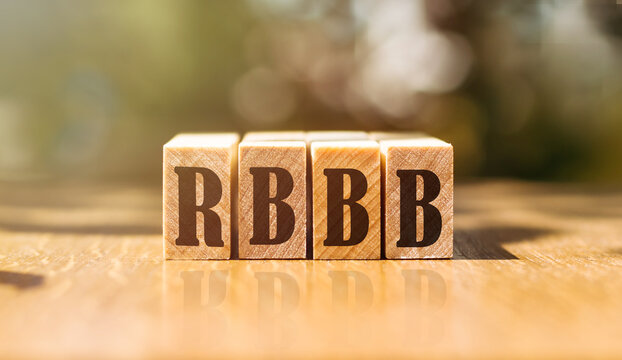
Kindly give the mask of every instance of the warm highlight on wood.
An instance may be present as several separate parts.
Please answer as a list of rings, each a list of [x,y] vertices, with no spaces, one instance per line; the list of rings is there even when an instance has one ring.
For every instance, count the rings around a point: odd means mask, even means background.
[[[313,186],[313,258],[318,259],[380,259],[381,210],[380,195],[380,158],[378,142],[369,140],[358,141],[316,141],[311,143],[311,153]]]
[[[431,137],[417,137],[412,139],[390,140],[381,140],[380,144],[382,156],[385,204],[384,208],[385,254],[388,259],[410,259],[451,258],[453,254],[453,147],[447,143]]]
[[[241,259],[304,259],[306,255],[307,211],[307,186],[306,182],[307,162],[307,153],[305,141],[253,141],[243,140],[239,146],[239,227],[239,254]],[[270,139],[269,134],[263,134],[254,138]],[[279,138],[278,134],[273,138]]]
[[[164,146],[163,173],[163,195],[164,211],[163,228],[164,258],[169,259],[229,259],[231,255],[231,232],[232,190],[235,183],[234,178],[237,159],[237,147],[239,135],[231,133],[212,134],[182,134],[177,136]],[[196,236],[197,243],[189,245],[190,241],[186,239],[188,245],[180,244],[180,231],[191,231],[189,238]],[[194,183],[182,189],[188,195],[183,199],[180,194],[180,179],[191,177]],[[208,215],[201,212],[199,208],[209,197],[216,204],[211,204]],[[180,221],[180,211],[181,207],[189,209],[188,216]],[[206,239],[206,228],[209,232],[210,239]],[[205,215],[210,221],[206,227]],[[208,246],[208,240],[217,246]],[[180,201],[185,201],[187,206],[183,207]],[[206,176],[210,186],[205,184]]]

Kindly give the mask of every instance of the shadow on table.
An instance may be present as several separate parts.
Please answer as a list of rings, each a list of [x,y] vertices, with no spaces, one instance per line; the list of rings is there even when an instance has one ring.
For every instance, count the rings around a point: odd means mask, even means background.
[[[160,224],[148,225],[150,224],[138,225],[124,225],[120,224],[106,225],[66,225],[60,224],[56,225],[31,223],[25,224],[13,224],[0,222],[0,229],[16,232],[54,233],[63,234],[92,235],[157,235],[162,233],[162,228]]]
[[[522,241],[529,241],[544,235],[550,234],[552,231],[548,229],[524,227],[512,226],[497,226],[493,227],[468,229],[456,229],[454,236],[454,259],[485,260],[515,260],[519,258],[504,248],[504,244]]]
[[[44,276],[35,274],[21,273],[9,271],[0,271],[0,285],[9,285],[21,290],[33,288],[42,285],[44,282]]]
[[[616,255],[622,255],[622,248],[612,248],[614,249],[610,249],[610,253]]]

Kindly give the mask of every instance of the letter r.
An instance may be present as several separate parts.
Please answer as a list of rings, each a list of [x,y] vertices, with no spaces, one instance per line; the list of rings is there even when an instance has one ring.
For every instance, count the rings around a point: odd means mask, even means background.
[[[197,223],[196,216],[198,212],[202,213],[204,217],[204,226],[205,242],[207,246],[218,247],[224,247],[224,242],[222,238],[221,219],[211,208],[220,202],[222,195],[222,185],[216,173],[209,169],[197,167],[175,167],[174,171],[178,175],[179,193],[179,236],[174,243],[179,246],[199,246],[199,241],[197,235]],[[197,175],[203,176],[204,197],[201,205],[197,204],[196,185],[196,179]]]

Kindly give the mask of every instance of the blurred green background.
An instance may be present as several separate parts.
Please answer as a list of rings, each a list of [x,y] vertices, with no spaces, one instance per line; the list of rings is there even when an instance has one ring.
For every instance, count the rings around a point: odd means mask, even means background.
[[[423,130],[455,144],[457,178],[493,176],[549,180],[619,182],[622,178],[622,47],[622,0],[602,1],[361,0],[113,1],[0,0],[0,181],[59,178],[135,179],[161,181],[161,146],[176,133],[184,131],[231,131],[304,129]]]

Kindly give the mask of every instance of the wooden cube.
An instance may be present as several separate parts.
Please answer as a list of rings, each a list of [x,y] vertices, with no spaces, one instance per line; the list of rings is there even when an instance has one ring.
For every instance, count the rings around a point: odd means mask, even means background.
[[[339,130],[341,131],[310,131],[306,133],[307,149],[307,157],[308,169],[307,173],[308,193],[307,192],[308,198],[307,202],[309,210],[307,219],[308,224],[313,224],[313,205],[312,173],[311,150],[311,143],[319,141],[369,140],[369,135],[363,131]],[[307,258],[313,258],[313,231],[309,231],[308,238],[308,249]]]
[[[452,145],[435,138],[427,137],[419,137],[411,139],[380,140],[383,169],[385,255],[389,259],[406,259],[451,258],[453,254],[453,149]]]
[[[377,142],[369,140],[352,140],[348,141],[312,141],[311,146],[313,190],[314,259],[380,259],[381,237],[380,160],[379,147]]]
[[[305,141],[285,141],[287,134],[276,133],[270,142],[270,134],[258,134],[246,137],[239,145],[239,251],[240,259],[304,259],[306,255],[307,213],[307,183],[306,179],[307,165],[307,153]],[[266,139],[263,141],[252,141],[252,139]],[[299,134],[298,138],[303,139],[305,135]],[[297,138],[292,132],[291,138]]]
[[[239,135],[231,133],[212,134],[182,134],[177,136],[164,146],[163,173],[163,183],[164,219],[163,223],[164,241],[164,255],[166,259],[229,259],[231,255],[231,219],[232,203],[231,199],[233,183],[232,178],[235,174],[237,147]]]

